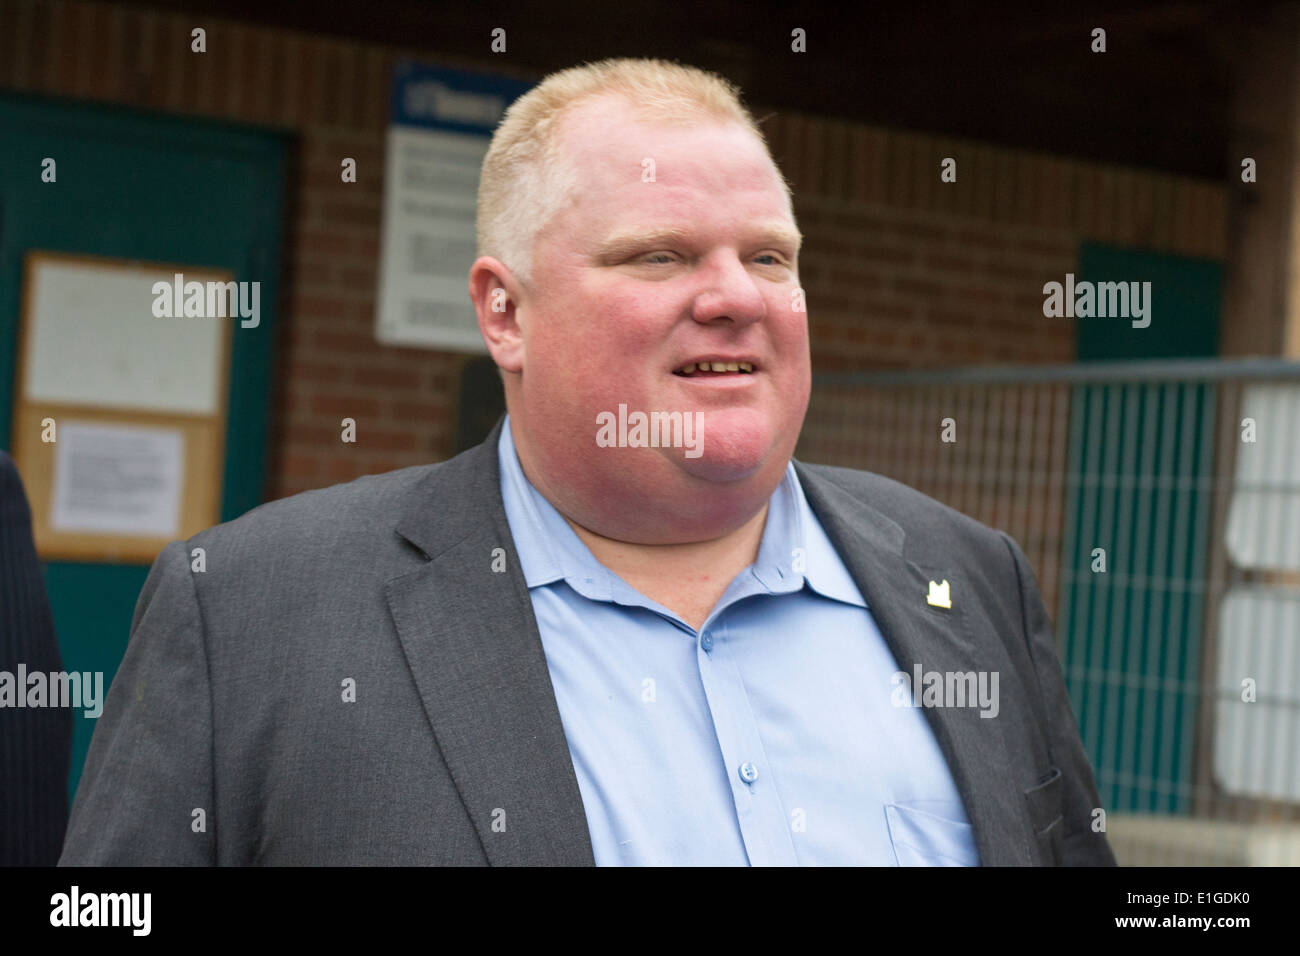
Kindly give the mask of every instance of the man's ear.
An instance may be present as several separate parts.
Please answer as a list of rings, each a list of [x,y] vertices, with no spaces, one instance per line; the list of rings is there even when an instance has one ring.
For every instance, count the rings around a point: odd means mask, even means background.
[[[469,295],[474,305],[481,334],[494,361],[503,371],[518,373],[523,367],[523,343],[518,306],[521,296],[521,286],[507,266],[493,257],[483,256],[474,261],[469,273]]]

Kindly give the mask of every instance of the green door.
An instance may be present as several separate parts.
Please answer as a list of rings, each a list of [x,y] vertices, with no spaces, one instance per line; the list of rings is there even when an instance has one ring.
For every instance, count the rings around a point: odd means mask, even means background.
[[[1073,389],[1064,556],[1058,631],[1063,634],[1067,682],[1105,809],[1121,812],[1185,813],[1190,810],[1204,599],[1211,501],[1206,479],[1211,476],[1216,393],[1213,385],[1181,382],[1152,383],[1136,378],[1129,383],[1080,386]],[[1076,318],[1080,361],[1213,357],[1217,352],[1221,270],[1219,263],[1086,243],[1081,251],[1077,280],[1097,282],[1150,281],[1150,326],[1136,329],[1129,318]],[[1098,571],[1094,549],[1104,549],[1105,573]]]
[[[262,501],[267,453],[268,415],[276,321],[286,140],[279,134],[250,128],[49,99],[0,95],[0,350],[0,447],[10,450],[23,255],[35,249],[224,268],[241,281],[261,281],[261,324],[233,330],[220,519],[231,520]],[[147,565],[48,562],[44,573],[65,671],[103,671],[106,689],[124,653],[135,603],[147,575]],[[95,722],[76,709],[68,795],[74,795]],[[56,182],[41,182],[44,158],[56,160]]]

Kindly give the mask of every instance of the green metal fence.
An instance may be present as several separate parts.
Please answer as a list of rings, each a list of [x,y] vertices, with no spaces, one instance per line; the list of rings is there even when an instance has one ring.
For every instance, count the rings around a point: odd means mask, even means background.
[[[877,471],[902,481],[1016,537],[1034,566],[1052,620],[1073,706],[1123,863],[1300,863],[1300,364],[1271,360],[1177,361],[817,375],[799,458]]]

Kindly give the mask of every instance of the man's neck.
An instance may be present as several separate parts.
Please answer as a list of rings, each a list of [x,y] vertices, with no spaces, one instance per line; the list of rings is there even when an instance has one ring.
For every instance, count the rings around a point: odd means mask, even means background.
[[[769,509],[765,502],[762,509],[741,526],[718,538],[708,541],[678,544],[643,545],[609,539],[581,527],[566,516],[565,519],[599,562],[637,590],[673,611],[698,630],[737,574],[756,561]]]

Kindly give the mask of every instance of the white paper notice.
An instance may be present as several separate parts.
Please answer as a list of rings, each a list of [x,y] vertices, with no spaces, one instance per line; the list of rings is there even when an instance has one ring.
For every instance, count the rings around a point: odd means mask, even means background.
[[[24,396],[31,401],[46,401],[116,410],[127,409],[214,416],[222,405],[223,338],[230,335],[229,320],[189,318],[162,319],[153,314],[155,282],[170,284],[182,267],[132,266],[104,266],[54,260],[37,260],[30,287],[33,315],[30,344],[26,348],[28,373]],[[225,274],[184,266],[185,279],[204,282],[233,278]]]
[[[480,353],[487,352],[468,293],[467,275],[476,257],[475,217],[479,170],[489,144],[487,137],[394,126],[388,132],[386,173],[376,334],[380,343]]]
[[[184,435],[177,429],[131,426],[110,426],[84,422],[60,422],[55,445],[54,483],[51,526],[54,530],[173,538],[179,535],[179,513],[183,472]]]

